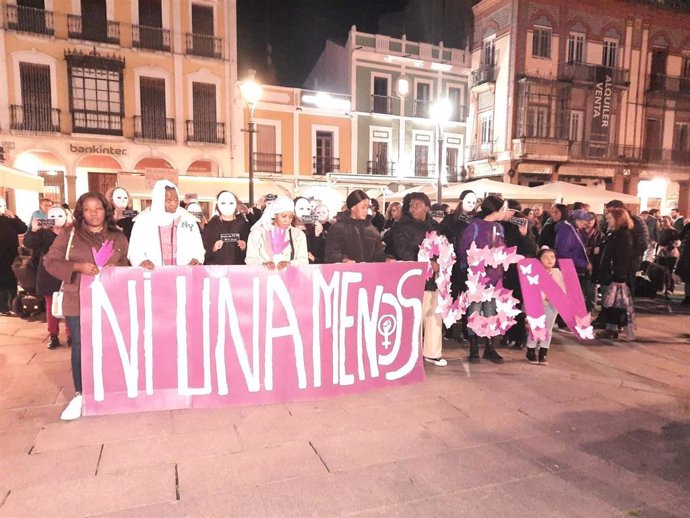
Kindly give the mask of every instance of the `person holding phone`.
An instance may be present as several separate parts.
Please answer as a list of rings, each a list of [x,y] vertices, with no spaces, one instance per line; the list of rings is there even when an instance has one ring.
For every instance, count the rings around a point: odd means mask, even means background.
[[[215,211],[217,212],[205,226],[202,232],[202,239],[206,252],[204,264],[231,265],[240,265],[245,264],[247,241],[250,229],[249,224],[244,217],[237,217],[238,209],[238,202],[236,197],[232,192],[224,190],[217,194]]]

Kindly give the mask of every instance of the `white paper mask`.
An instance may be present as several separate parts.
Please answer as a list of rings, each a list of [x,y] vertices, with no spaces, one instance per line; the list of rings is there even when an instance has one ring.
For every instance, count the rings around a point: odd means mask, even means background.
[[[224,192],[220,194],[217,200],[217,209],[221,215],[226,216],[231,216],[235,214],[237,210],[237,201],[235,197],[232,193],[228,192]]]
[[[112,194],[112,202],[116,209],[126,209],[129,203],[129,196],[126,190],[122,188],[115,188]]]
[[[324,205],[320,205],[315,208],[314,213],[320,223],[324,223],[328,221],[329,217],[329,212],[328,208]]]
[[[302,219],[305,216],[311,215],[311,205],[308,200],[303,198],[299,198],[295,203],[295,214],[298,219]]]
[[[64,226],[67,220],[67,216],[65,210],[60,207],[53,207],[49,209],[47,215],[48,219],[54,220],[55,222],[54,224],[55,228],[60,228]]]
[[[7,207],[7,205],[5,199],[2,197],[0,197],[0,215],[5,214]]]
[[[195,202],[191,202],[186,206],[186,210],[191,213],[201,213],[203,212],[199,203]]]
[[[477,199],[476,195],[472,193],[467,193],[462,202],[462,210],[464,213],[468,213],[472,212],[475,208],[477,203]]]

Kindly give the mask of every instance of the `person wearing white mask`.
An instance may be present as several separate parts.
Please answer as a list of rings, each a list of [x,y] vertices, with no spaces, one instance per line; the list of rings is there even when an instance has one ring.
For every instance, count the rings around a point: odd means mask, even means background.
[[[205,264],[229,265],[238,265],[245,264],[247,241],[249,234],[249,224],[244,217],[237,217],[238,211],[238,204],[236,196],[231,192],[225,190],[218,193],[216,200],[216,214],[205,226],[202,232],[202,238],[206,252]]]
[[[197,220],[188,212],[179,206],[179,195],[176,185],[166,180],[159,180],[154,186],[152,193],[152,202],[150,208],[140,213],[135,219],[129,246],[128,259],[133,266],[139,266],[152,271],[156,266],[171,265],[198,265],[203,263],[205,252]]]
[[[128,240],[130,239],[136,213],[135,211],[131,210],[131,199],[127,190],[121,187],[117,187],[107,190],[106,197],[112,205],[114,210],[114,218],[118,227],[122,230]]]
[[[296,212],[293,201],[286,197],[281,196],[265,209],[260,220],[252,227],[247,244],[247,251],[246,264],[251,265],[262,264],[270,270],[282,270],[291,265],[307,265],[309,262],[306,236],[301,229],[291,226]]]
[[[52,315],[52,294],[61,288],[61,281],[48,273],[43,264],[43,260],[56,238],[64,230],[70,233],[71,227],[67,221],[66,211],[61,206],[54,206],[49,209],[47,214],[50,225],[46,227],[40,224],[38,220],[33,220],[31,229],[25,234],[24,244],[35,252],[39,259],[36,280],[36,296],[44,298],[46,307],[46,319],[49,336],[46,345],[49,350],[60,346],[59,335],[59,319]],[[69,329],[65,322],[65,327],[68,347],[72,345]]]
[[[313,215],[310,201],[303,197],[298,197],[294,199],[295,209],[295,217],[292,225],[304,231],[307,239],[308,255],[310,264],[322,264],[324,259],[326,235],[323,226],[315,214]]]
[[[27,230],[27,225],[10,211],[4,198],[0,196],[0,316],[10,316],[10,306],[17,293],[17,280],[11,266],[18,254],[18,245],[19,247],[18,234],[24,234]]]

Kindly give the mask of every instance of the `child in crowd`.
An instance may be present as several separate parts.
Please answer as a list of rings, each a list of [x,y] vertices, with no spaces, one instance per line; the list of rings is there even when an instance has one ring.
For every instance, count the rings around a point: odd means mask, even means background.
[[[552,337],[552,332],[558,313],[556,309],[542,292],[545,320],[545,338],[539,340],[539,350],[537,359],[537,341],[530,331],[527,343],[527,351],[526,356],[528,361],[533,364],[547,365],[547,355],[550,345]],[[544,247],[538,252],[537,257],[555,282],[565,291],[565,282],[561,271],[555,267],[556,263],[556,255],[554,251],[548,247]]]

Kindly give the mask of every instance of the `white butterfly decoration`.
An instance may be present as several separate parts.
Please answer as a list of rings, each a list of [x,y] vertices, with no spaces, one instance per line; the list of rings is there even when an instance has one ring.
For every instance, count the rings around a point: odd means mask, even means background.
[[[539,281],[539,274],[537,274],[533,276],[529,275],[527,275],[527,279],[529,283],[529,285],[537,285]]]
[[[520,269],[522,273],[526,275],[530,275],[532,272],[532,264],[528,264],[530,265],[520,265]]]
[[[576,331],[581,339],[594,339],[593,328],[591,325],[587,327],[582,327],[576,326]]]
[[[497,313],[503,313],[511,317],[518,315],[521,311],[514,307],[513,303],[511,300],[504,302],[497,299],[496,304]]]
[[[545,328],[545,321],[546,315],[543,315],[537,318],[529,316],[526,317],[530,328],[534,329]]]

